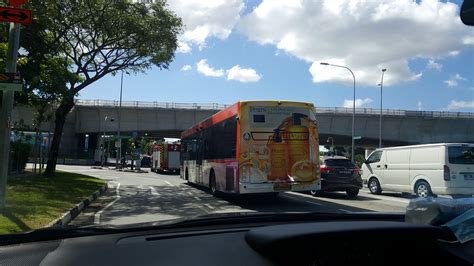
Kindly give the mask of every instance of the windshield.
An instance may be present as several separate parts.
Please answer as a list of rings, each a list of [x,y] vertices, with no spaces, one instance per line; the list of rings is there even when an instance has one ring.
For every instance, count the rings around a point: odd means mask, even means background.
[[[410,201],[418,197],[465,198],[474,195],[474,27],[463,24],[460,18],[461,0],[378,1],[334,0],[279,1],[269,0],[46,0],[14,1],[0,1],[0,69],[0,235],[54,227],[112,226],[119,225],[134,227],[142,223],[185,220],[211,215],[217,216],[259,214],[391,212],[404,214]]]

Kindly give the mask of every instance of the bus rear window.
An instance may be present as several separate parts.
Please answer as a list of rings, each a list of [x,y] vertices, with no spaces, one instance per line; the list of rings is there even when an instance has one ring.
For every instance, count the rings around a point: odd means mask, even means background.
[[[253,115],[253,122],[256,123],[265,123],[265,115]]]
[[[474,164],[474,147],[448,147],[449,163],[454,164]]]

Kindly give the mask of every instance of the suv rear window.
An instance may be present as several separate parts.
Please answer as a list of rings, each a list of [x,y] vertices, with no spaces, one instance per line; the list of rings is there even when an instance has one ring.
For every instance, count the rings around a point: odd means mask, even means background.
[[[356,166],[349,160],[347,159],[326,159],[325,162],[326,166],[331,167],[345,167],[352,168]]]
[[[454,164],[474,164],[474,147],[448,147],[448,149],[449,163]]]

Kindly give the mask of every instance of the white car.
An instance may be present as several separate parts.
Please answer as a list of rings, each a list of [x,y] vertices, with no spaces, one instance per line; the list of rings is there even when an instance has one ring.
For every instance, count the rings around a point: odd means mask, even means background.
[[[362,166],[362,178],[372,194],[379,194],[384,190],[400,192],[414,193],[420,197],[424,197],[438,194],[447,195],[452,195],[453,197],[470,196],[474,195],[474,144],[458,143],[442,143],[434,144],[406,146],[378,149],[371,153]]]

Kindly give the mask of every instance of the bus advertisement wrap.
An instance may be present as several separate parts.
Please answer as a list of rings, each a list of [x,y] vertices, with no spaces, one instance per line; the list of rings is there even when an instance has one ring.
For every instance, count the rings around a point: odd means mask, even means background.
[[[241,180],[247,180],[251,183],[273,182],[278,183],[313,182],[319,177],[319,141],[319,137],[314,115],[307,106],[281,106],[273,102],[253,104],[250,102],[241,106],[240,128],[241,134],[239,161],[239,171]]]

